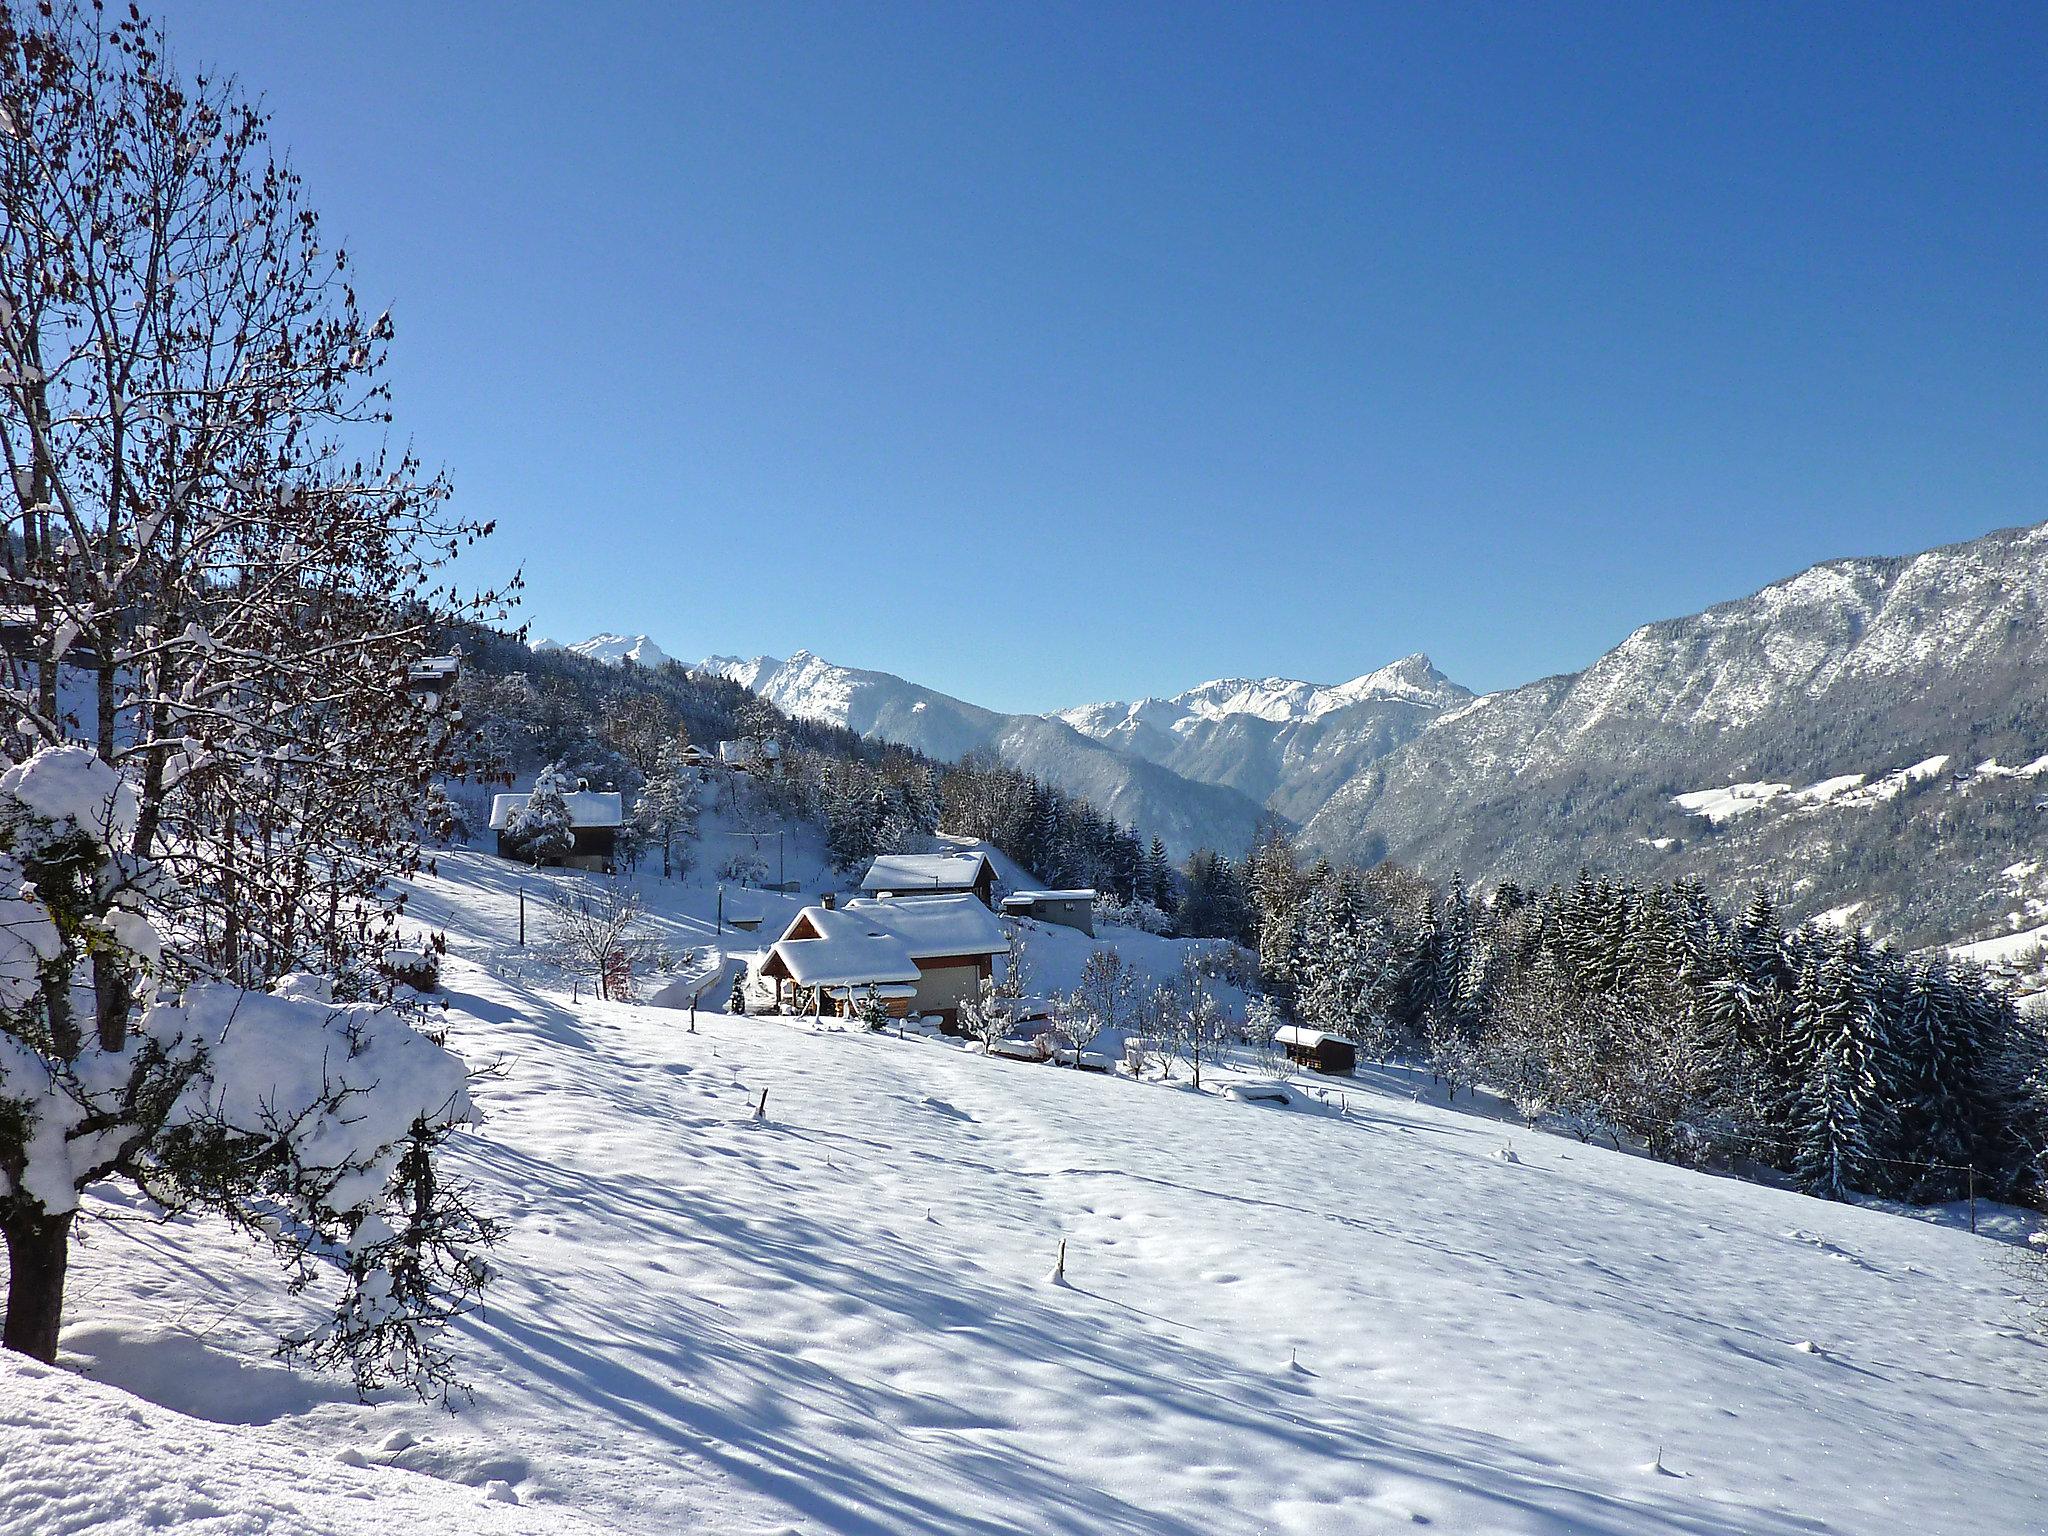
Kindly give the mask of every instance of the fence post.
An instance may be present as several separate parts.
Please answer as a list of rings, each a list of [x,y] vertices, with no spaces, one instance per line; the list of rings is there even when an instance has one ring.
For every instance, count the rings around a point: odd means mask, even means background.
[[[1968,1168],[1968,1183],[1970,1214],[1970,1230],[1973,1235],[1978,1232],[1977,1205],[1974,1164]]]

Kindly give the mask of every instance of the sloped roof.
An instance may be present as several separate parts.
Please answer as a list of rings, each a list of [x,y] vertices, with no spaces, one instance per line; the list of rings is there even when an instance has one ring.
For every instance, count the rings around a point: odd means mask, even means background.
[[[998,920],[973,896],[942,896],[885,900],[855,900],[836,910],[813,905],[802,909],[770,950],[763,972],[787,975],[801,987],[827,987],[914,982],[919,978],[919,960],[1000,954],[1008,950],[1008,940]]]
[[[1315,1049],[1326,1043],[1345,1045],[1351,1044],[1344,1037],[1330,1032],[1316,1030],[1302,1026],[1288,1025],[1275,1031],[1274,1042],[1281,1045],[1293,1045],[1307,1049]]]
[[[993,874],[993,867],[985,855],[979,852],[952,854],[910,854],[877,856],[862,881],[862,889],[867,891],[964,890],[972,888],[981,878],[984,869]]]
[[[827,987],[870,984],[915,983],[920,973],[909,946],[897,934],[858,913],[814,906],[804,908],[771,948],[764,972],[773,964],[801,987]],[[810,936],[790,937],[800,929],[808,929]]]
[[[1074,888],[1047,890],[1019,890],[1004,898],[1004,906],[1014,902],[1022,904],[1040,901],[1077,901],[1093,903],[1098,893],[1092,888]]]
[[[860,898],[848,902],[843,911],[872,921],[904,941],[914,959],[928,959],[953,956],[1006,954],[1009,947],[1007,934],[994,914],[973,895],[908,896],[881,900]]]
[[[624,823],[622,793],[580,790],[565,793],[563,797],[568,809],[572,828],[618,828]],[[525,807],[531,797],[529,793],[502,793],[494,795],[489,826],[494,831],[504,831],[511,818]]]

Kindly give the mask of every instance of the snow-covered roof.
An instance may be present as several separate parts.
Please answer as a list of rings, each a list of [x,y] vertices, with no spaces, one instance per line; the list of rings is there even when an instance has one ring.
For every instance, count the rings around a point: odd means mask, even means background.
[[[993,867],[983,853],[971,852],[954,854],[908,854],[879,856],[872,863],[862,882],[865,891],[966,890],[976,885],[985,870],[993,874]]]
[[[460,664],[459,657],[450,655],[423,658],[409,667],[409,678],[414,681],[436,681],[450,678],[458,672]]]
[[[565,793],[563,797],[568,809],[572,828],[616,828],[624,824],[622,793],[580,790]],[[530,793],[500,793],[493,796],[489,827],[496,832],[504,830],[513,816],[523,809],[530,799]]]
[[[861,898],[847,902],[842,910],[849,915],[857,914],[902,938],[915,959],[1007,953],[1009,945],[1005,930],[993,913],[971,894],[902,897],[879,900]]]
[[[920,971],[905,940],[882,925],[858,913],[813,906],[804,908],[769,952],[768,964],[777,964],[801,988],[916,982]],[[802,928],[810,936],[790,937]]]
[[[1093,888],[1074,888],[1068,889],[1034,890],[1019,890],[1004,898],[1003,904],[1008,907],[1011,903],[1026,904],[1043,901],[1079,901],[1093,903],[1097,893]]]
[[[1279,1028],[1273,1036],[1275,1043],[1282,1045],[1293,1045],[1308,1049],[1318,1048],[1326,1043],[1349,1044],[1343,1037],[1329,1032],[1291,1025]]]
[[[775,963],[800,986],[825,988],[917,981],[920,960],[1006,953],[1008,942],[997,918],[970,895],[885,900],[855,900],[836,910],[818,906],[804,907],[770,950],[764,968]]]

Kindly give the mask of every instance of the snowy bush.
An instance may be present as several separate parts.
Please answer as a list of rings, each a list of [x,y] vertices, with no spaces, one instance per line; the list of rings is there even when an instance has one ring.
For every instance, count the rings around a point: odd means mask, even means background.
[[[295,1289],[324,1267],[340,1279],[340,1295],[326,1323],[284,1341],[286,1352],[350,1368],[365,1390],[395,1380],[445,1388],[449,1368],[435,1341],[438,1327],[465,1308],[490,1272],[481,1254],[496,1233],[430,1165],[434,1147],[474,1119],[464,1063],[390,1007],[333,1004],[323,978],[287,976],[269,996],[211,982],[163,997],[165,946],[142,906],[161,889],[147,864],[117,851],[135,799],[116,773],[88,749],[49,748],[0,774],[0,1048],[0,1214],[11,1256],[6,1344],[49,1359],[61,1320],[64,1255],[84,1191],[103,1180],[124,1179],[165,1212],[212,1211],[272,1241],[290,1268]]]
[[[1098,891],[1093,904],[1094,919],[1097,926],[1117,926],[1135,929],[1155,935],[1170,936],[1174,931],[1174,918],[1151,901],[1140,898],[1126,900],[1110,892]]]
[[[385,951],[379,963],[379,972],[393,984],[407,987],[420,994],[438,991],[442,957],[431,947],[422,949],[394,948]]]
[[[720,864],[717,872],[718,878],[729,883],[752,887],[765,884],[769,872],[767,863],[759,856],[749,851],[743,851],[734,854]]]

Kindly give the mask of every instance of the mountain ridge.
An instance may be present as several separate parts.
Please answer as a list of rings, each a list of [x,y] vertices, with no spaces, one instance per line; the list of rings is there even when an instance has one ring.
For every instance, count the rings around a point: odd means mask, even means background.
[[[2048,523],[2007,528],[1914,554],[1830,559],[1692,614],[1646,622],[1585,668],[1475,696],[1417,653],[1334,686],[1283,677],[1216,678],[1171,696],[1081,705],[1043,715],[1004,715],[884,673],[837,666],[804,649],[785,659],[712,657],[699,664],[796,713],[947,757],[991,750],[1185,850],[1198,842],[1235,852],[1263,816],[1296,825],[1312,850],[1368,863],[1390,856],[1437,874],[1550,882],[1589,867],[1630,879],[1698,877],[1778,889],[1796,915],[1853,909],[1882,931],[1924,938],[1998,929],[2010,903],[2048,900],[2048,877],[2013,880],[2009,869],[2048,829],[2034,813],[2035,777],[2014,770],[2048,754],[2048,708],[2037,680],[2048,667]]]

